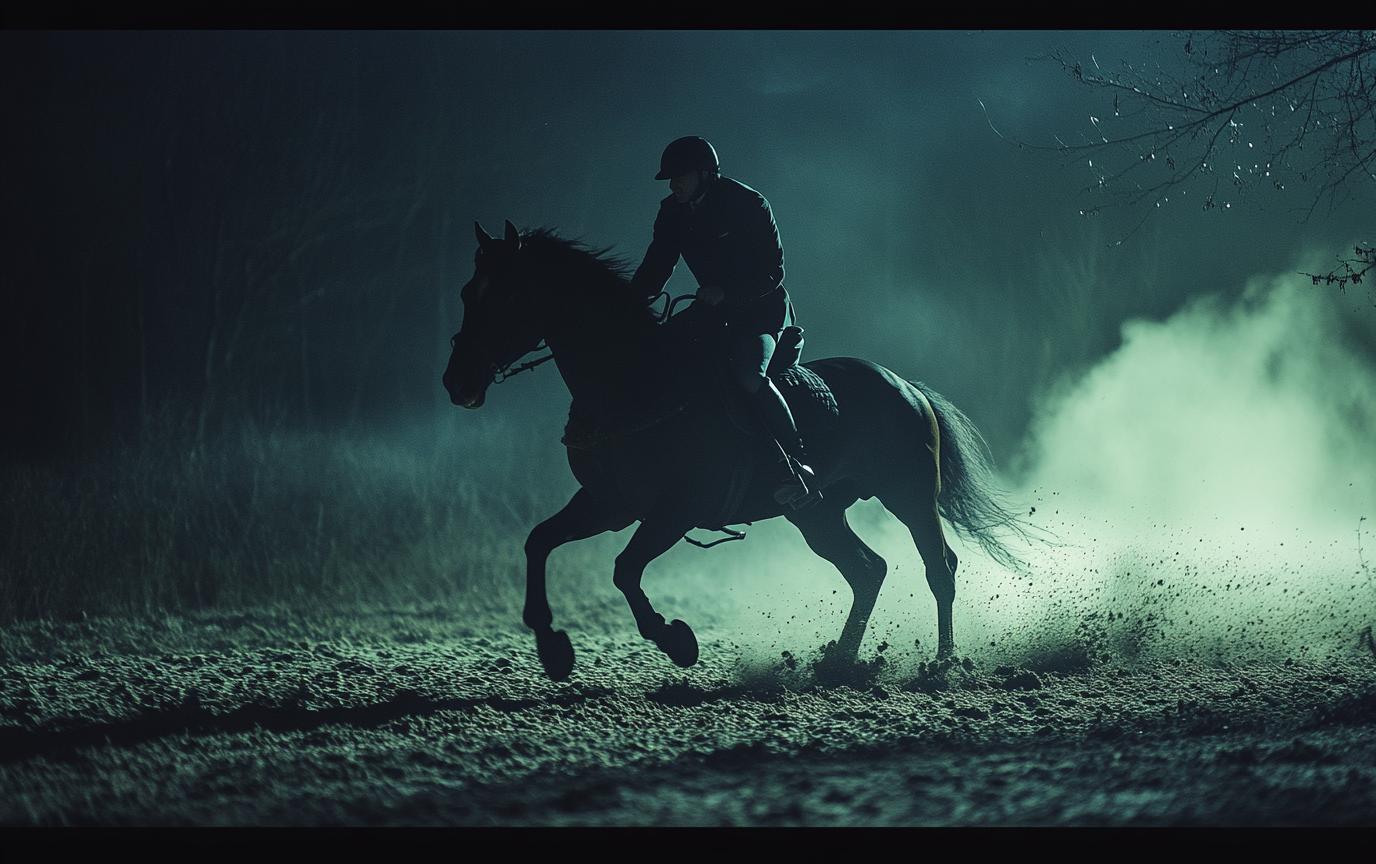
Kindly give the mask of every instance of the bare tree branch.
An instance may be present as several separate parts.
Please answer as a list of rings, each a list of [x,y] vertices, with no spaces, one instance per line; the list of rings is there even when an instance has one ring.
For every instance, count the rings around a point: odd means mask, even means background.
[[[1118,72],[1104,72],[1091,54],[1092,70],[1063,48],[1038,60],[1051,60],[1082,85],[1111,96],[1111,115],[1088,117],[1093,131],[1074,144],[1056,135],[1054,145],[1011,140],[1020,147],[1060,153],[1070,165],[1084,160],[1095,180],[1082,191],[1105,196],[1108,203],[1128,206],[1149,204],[1152,208],[1118,244],[1135,234],[1149,215],[1176,195],[1183,199],[1198,181],[1213,181],[1198,207],[1213,210],[1302,190],[1303,200],[1291,206],[1305,222],[1325,200],[1330,210],[1362,184],[1376,181],[1376,30],[1331,30],[1327,31],[1220,31],[1176,34],[1180,53],[1137,66],[1124,60]],[[1338,266],[1324,274],[1306,273],[1316,285],[1361,285],[1376,263],[1376,247],[1359,242],[1352,257],[1338,257]]]
[[[1376,31],[1225,31],[1180,34],[1184,74],[1177,76],[1160,67],[1124,65],[1118,72],[1090,71],[1070,53],[1061,50],[1048,57],[1083,85],[1112,94],[1112,117],[1089,117],[1095,135],[1073,144],[1057,138],[1055,145],[1019,144],[1034,149],[1055,151],[1076,161],[1086,157],[1097,181],[1088,187],[1130,205],[1161,199],[1190,180],[1211,176],[1230,180],[1240,201],[1261,187],[1278,193],[1295,184],[1313,191],[1301,218],[1308,219],[1319,202],[1327,199],[1331,206],[1351,190],[1351,183],[1376,179]],[[1218,205],[1212,194],[1201,205],[1205,210]]]
[[[1349,282],[1354,285],[1361,285],[1369,272],[1376,267],[1376,246],[1358,244],[1354,247],[1352,257],[1340,258],[1338,263],[1341,270],[1335,269],[1323,274],[1302,273],[1311,278],[1313,285],[1325,284],[1330,285],[1336,284],[1341,292],[1346,293],[1346,287]],[[1376,300],[1372,300],[1372,305],[1376,308]]]

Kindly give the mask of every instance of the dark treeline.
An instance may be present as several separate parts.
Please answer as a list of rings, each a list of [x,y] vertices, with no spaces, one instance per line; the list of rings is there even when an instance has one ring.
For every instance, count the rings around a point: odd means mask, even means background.
[[[861,355],[936,387],[976,420],[1001,464],[1010,466],[1045,395],[1117,348],[1125,319],[1164,320],[1197,295],[1240,296],[1250,276],[1325,267],[1370,230],[1365,188],[1335,213],[1298,221],[1313,195],[1203,210],[1195,203],[1216,190],[1203,183],[1149,215],[1082,192],[1089,165],[1060,166],[1053,154],[1020,150],[998,135],[1049,144],[1113,107],[1093,102],[1061,69],[1024,59],[1066,40],[1097,56],[1140,60],[1152,39],[1143,34],[747,33],[519,32],[501,33],[0,33],[4,242],[0,250],[0,367],[4,450],[30,458],[61,457],[140,437],[152,417],[202,441],[242,422],[321,432],[389,427],[448,405],[438,381],[460,313],[455,289],[471,274],[472,221],[551,227],[637,260],[646,247],[663,184],[652,181],[665,142],[698,133],[717,144],[726,173],[761,190],[771,201],[786,248],[786,281],[808,335],[809,357]],[[541,396],[488,407],[552,419],[564,409]],[[1376,351],[1370,315],[1350,314],[1350,340]],[[682,267],[669,287],[678,295],[694,288]]]
[[[439,396],[436,365],[447,349],[446,286],[468,262],[449,260],[456,230],[471,237],[470,222],[445,210],[457,188],[470,183],[447,112],[425,110],[377,84],[379,57],[346,34],[5,34],[3,38],[6,189],[3,268],[6,447],[31,458],[72,453],[137,430],[139,422],[168,408],[200,438],[238,417],[310,427],[365,423],[375,413],[430,408]],[[422,100],[438,93],[434,56],[393,50],[386,62],[408,64],[409,96]],[[417,335],[416,321],[434,329]]]

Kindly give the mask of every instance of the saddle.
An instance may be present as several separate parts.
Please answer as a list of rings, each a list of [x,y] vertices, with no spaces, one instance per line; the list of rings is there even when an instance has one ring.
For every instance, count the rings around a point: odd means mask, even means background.
[[[824,381],[808,368],[800,364],[801,354],[804,343],[803,328],[789,324],[781,334],[767,369],[767,374],[784,397],[796,421],[801,425],[810,425],[808,419],[819,419],[818,413],[837,416],[839,409],[834,396]],[[737,429],[749,435],[768,437],[755,409],[735,385],[724,379],[720,384],[722,393],[727,394],[723,400],[730,418]]]

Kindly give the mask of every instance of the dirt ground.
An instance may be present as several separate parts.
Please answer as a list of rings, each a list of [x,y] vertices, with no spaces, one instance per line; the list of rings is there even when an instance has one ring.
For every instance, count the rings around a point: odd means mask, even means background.
[[[1210,667],[1176,661],[1128,670],[1108,661],[1064,675],[1011,667],[886,670],[854,686],[817,687],[803,657],[746,663],[730,632],[699,631],[703,660],[682,671],[634,634],[618,608],[589,608],[574,641],[581,661],[569,683],[545,680],[526,634],[498,617],[431,609],[309,616],[269,610],[144,621],[106,619],[75,624],[32,624],[6,629],[0,649],[0,822],[7,825],[430,824],[476,825],[1179,825],[1376,825],[1376,662]]]

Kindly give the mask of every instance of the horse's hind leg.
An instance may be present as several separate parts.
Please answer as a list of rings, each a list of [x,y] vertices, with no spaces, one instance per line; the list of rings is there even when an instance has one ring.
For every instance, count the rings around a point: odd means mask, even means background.
[[[547,674],[554,680],[562,680],[568,677],[574,665],[574,655],[570,640],[565,632],[552,630],[552,613],[548,603],[546,589],[546,565],[548,557],[555,548],[566,543],[590,537],[608,530],[620,530],[633,521],[628,517],[622,518],[602,505],[585,489],[580,489],[561,511],[532,530],[525,544],[527,559],[527,586],[523,620],[536,633],[538,654]]]
[[[852,589],[853,603],[836,647],[827,659],[844,671],[854,664],[871,614],[887,573],[887,563],[860,539],[849,526],[845,511],[855,496],[838,496],[830,494],[813,508],[787,514],[788,520],[798,527],[810,548],[837,567]]]
[[[936,500],[940,488],[934,464],[918,474],[917,482],[879,497],[887,509],[906,525],[923,560],[927,582],[937,602],[938,624],[937,659],[945,659],[954,654],[952,615],[955,592],[955,574],[959,559],[945,540]]]

